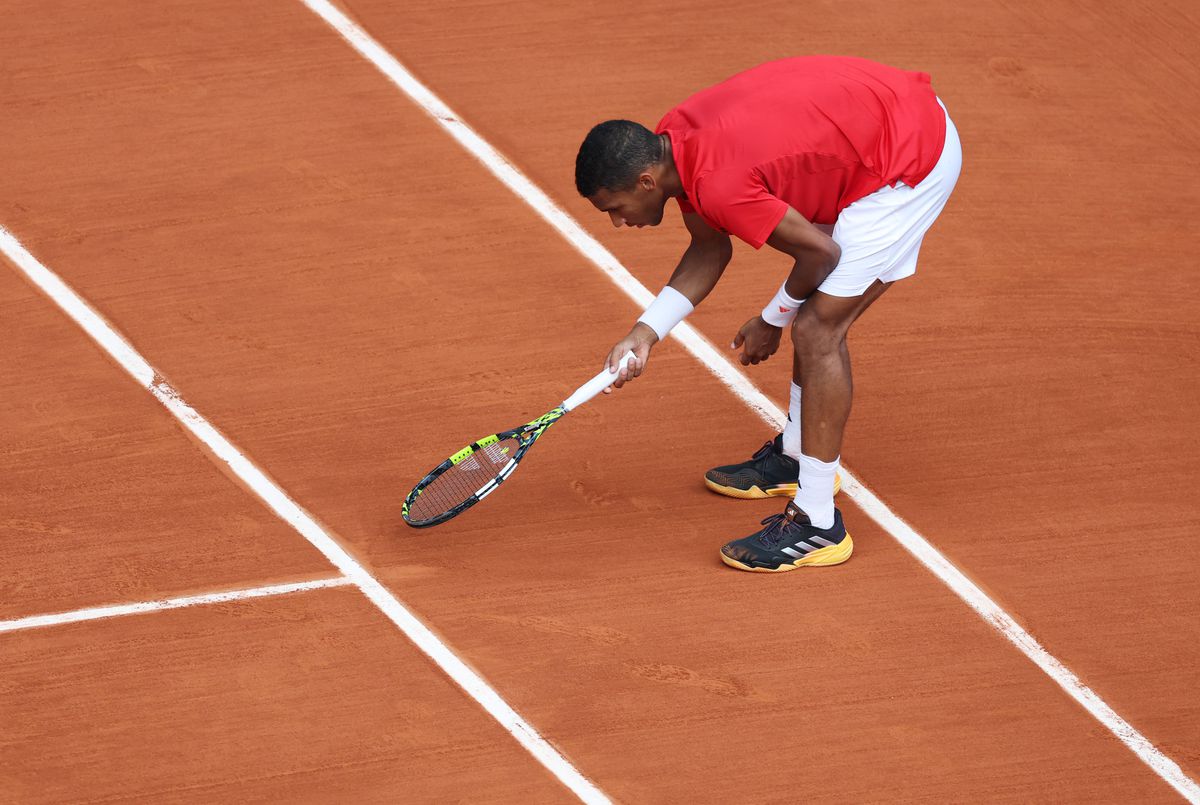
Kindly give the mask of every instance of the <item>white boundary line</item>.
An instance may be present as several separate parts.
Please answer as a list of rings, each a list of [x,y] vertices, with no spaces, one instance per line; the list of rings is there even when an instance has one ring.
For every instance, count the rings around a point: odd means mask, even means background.
[[[31,616],[10,620],[0,621],[0,633],[12,632],[66,624],[160,611],[289,594],[314,590],[340,587],[352,584],[350,579],[343,577],[335,577],[319,580],[226,591],[128,604],[102,606],[46,615]]]
[[[1029,658],[1171,786],[1191,802],[1200,804],[1200,786],[1094,693],[1080,679],[1046,650],[995,602],[917,532],[892,512],[880,499],[843,468],[843,491],[927,568]],[[613,255],[393,57],[383,47],[327,0],[299,0],[336,30],[361,55],[383,73],[502,182],[611,279],[638,307],[648,307],[654,296]],[[772,428],[781,429],[787,416],[694,328],[684,322],[670,333]]]
[[[375,604],[399,629],[557,778],[586,803],[609,803],[608,798],[581,774],[476,673],[470,668],[306,512],[194,409],[160,376],[153,367],[72,289],[34,257],[7,229],[0,225],[0,249],[26,277],[50,297],[144,388],[151,394],[241,479],[270,509],[302,535]]]

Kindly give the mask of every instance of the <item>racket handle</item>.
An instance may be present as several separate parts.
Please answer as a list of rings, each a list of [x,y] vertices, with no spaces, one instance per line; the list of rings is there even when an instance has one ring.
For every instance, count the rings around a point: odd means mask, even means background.
[[[561,404],[564,409],[569,411],[587,402],[613,383],[617,378],[619,372],[609,372],[607,367],[583,385]],[[619,359],[618,366],[625,366],[635,358],[633,351],[628,351]]]

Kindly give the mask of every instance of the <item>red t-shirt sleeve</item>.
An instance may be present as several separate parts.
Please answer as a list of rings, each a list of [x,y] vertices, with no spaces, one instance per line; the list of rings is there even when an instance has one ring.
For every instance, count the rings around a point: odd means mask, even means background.
[[[706,218],[719,229],[737,237],[757,249],[761,248],[787,212],[788,204],[770,193],[756,177],[745,175],[738,171],[725,175],[721,172],[709,174],[696,182],[696,193],[700,206]]]

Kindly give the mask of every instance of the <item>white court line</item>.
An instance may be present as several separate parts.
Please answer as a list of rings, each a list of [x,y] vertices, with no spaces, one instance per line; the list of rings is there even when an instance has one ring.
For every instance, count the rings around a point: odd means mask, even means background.
[[[0,633],[10,632],[145,613],[289,594],[351,585],[353,581],[344,577],[329,578],[303,582],[250,588],[128,604],[103,606],[45,615],[31,616],[10,620],[0,621]]]
[[[1006,612],[925,539],[843,468],[843,491],[915,557],[1077,701],[1162,778],[1192,803],[1200,803],[1200,785],[1185,775],[1179,767],[1107,705],[1072,672],[1048,652]],[[446,131],[605,274],[641,308],[649,305],[654,296],[604,247],[485,140],[362,29],[326,0],[300,0],[344,37],[352,46],[411,98]],[[670,333],[772,428],[782,429],[787,416],[694,328],[684,322]]]
[[[34,257],[9,231],[0,225],[0,250],[101,346],[115,360],[241,479],[270,509],[302,535],[375,604],[399,629],[557,778],[586,803],[609,803],[608,798],[581,774],[476,673],[472,670],[306,512],[195,410],[160,376],[153,367],[72,289]]]

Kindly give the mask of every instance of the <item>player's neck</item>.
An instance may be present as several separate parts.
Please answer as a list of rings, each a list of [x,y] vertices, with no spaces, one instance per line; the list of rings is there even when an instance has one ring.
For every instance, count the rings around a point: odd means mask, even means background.
[[[662,164],[663,172],[660,178],[660,184],[667,196],[676,198],[684,195],[684,190],[681,179],[675,164],[670,137],[666,134],[661,134],[664,155]]]

